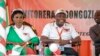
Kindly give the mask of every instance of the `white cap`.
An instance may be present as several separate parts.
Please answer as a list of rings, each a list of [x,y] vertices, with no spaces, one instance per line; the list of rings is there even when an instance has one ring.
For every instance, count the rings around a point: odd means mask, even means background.
[[[55,11],[55,15],[59,14],[60,13],[64,13],[66,16],[66,11],[63,10],[63,9],[59,9]]]
[[[12,14],[16,11],[20,11],[24,13],[22,9],[20,8],[16,8],[18,9],[14,9],[12,12]]]

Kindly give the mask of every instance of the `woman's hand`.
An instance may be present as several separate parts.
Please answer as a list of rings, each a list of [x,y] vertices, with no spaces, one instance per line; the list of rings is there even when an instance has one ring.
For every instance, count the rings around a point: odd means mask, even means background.
[[[25,47],[28,43],[29,45],[29,42],[17,43],[11,42],[7,42],[7,44],[11,44],[16,45],[24,46]]]
[[[9,44],[18,45],[20,43],[8,42],[6,43]]]
[[[31,43],[29,42],[24,42],[20,44],[21,46],[25,47],[29,44]]]

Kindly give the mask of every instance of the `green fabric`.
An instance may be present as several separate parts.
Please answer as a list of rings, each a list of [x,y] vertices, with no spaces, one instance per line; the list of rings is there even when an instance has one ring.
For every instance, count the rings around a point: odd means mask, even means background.
[[[7,52],[8,50],[12,50],[13,46],[12,44],[7,44],[6,47]]]
[[[5,1],[4,0],[0,0],[0,7],[5,7]]]
[[[34,49],[34,44],[32,43],[30,44],[28,44],[27,47],[31,47],[29,48]]]
[[[21,39],[20,38],[15,31],[13,27],[14,26],[11,26],[9,32],[7,36],[7,42],[9,42],[20,43],[25,42]]]
[[[4,21],[0,16],[0,23],[2,23]]]
[[[29,47],[32,49],[34,49],[34,44],[39,44],[40,41],[38,37],[34,37],[29,41],[33,43],[30,44],[26,46]],[[25,50],[27,49],[23,49],[21,53],[21,55],[25,55],[27,51]]]
[[[32,42],[34,44],[39,44],[40,42],[39,38],[38,37],[34,37],[29,41]]]
[[[31,48],[34,49],[34,44],[39,44],[40,42],[39,38],[38,37],[34,37],[29,41],[32,43],[27,46]]]
[[[10,42],[21,43],[23,42],[19,37],[15,31],[12,25],[9,30],[9,32],[7,36],[7,42]],[[7,51],[9,50],[13,50],[12,49],[14,45],[12,44],[7,44],[6,47]]]
[[[4,56],[4,54],[0,52],[0,56]]]
[[[44,51],[44,55],[47,56],[51,56],[52,53],[48,47],[45,47]]]

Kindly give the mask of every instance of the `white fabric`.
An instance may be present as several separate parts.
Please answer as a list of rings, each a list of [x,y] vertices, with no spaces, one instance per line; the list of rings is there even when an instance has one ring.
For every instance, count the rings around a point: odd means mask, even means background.
[[[36,35],[33,31],[29,26],[26,26],[23,32],[26,33],[28,33],[30,38],[36,37]]]
[[[0,43],[0,52],[3,52],[1,53],[6,54],[6,51],[5,46]]]
[[[59,28],[56,24],[56,22],[52,22],[54,23],[49,23],[44,26],[46,27],[44,27],[42,32],[42,36],[46,36],[50,38],[48,39],[59,39],[59,35],[56,28],[57,27],[59,31],[60,29],[60,32],[62,28],[63,29],[64,28],[63,32],[62,32],[61,37],[63,40],[69,40],[73,38],[73,39],[77,37],[78,35],[79,37],[79,35],[71,24],[67,23],[65,23],[63,27]],[[65,47],[68,47],[66,46],[71,47],[71,45],[69,44],[67,45],[66,43]]]
[[[57,43],[52,43],[49,45],[49,49],[53,52],[56,52],[58,49],[59,48],[59,44]]]
[[[16,8],[18,9],[14,9],[12,12],[12,14],[16,11],[22,11],[22,12],[24,11],[20,8]]]
[[[0,23],[0,36],[2,36],[6,41],[6,33],[4,28]]]
[[[8,35],[10,27],[9,25],[6,29],[6,34]]]
[[[15,26],[14,25],[15,29],[14,28],[15,31],[22,40],[26,42],[29,40],[30,40],[30,38],[28,34],[26,36],[23,32],[24,28],[23,26],[20,28],[19,29]]]
[[[0,16],[5,22],[6,20],[6,12],[4,8],[2,7],[0,7]]]
[[[21,52],[23,48],[19,45],[15,45],[12,50],[12,53],[8,55],[20,55]]]

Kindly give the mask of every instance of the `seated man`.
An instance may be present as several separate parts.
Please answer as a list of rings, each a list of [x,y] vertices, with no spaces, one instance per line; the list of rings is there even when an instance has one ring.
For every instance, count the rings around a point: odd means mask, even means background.
[[[72,26],[73,25],[67,22],[66,21],[66,12],[63,10],[57,10],[55,13],[55,21],[50,23],[46,24],[42,32],[42,34],[41,39],[44,45],[47,44],[48,44],[48,45],[52,43],[56,43],[60,45],[61,53],[62,54],[69,55],[73,55],[78,56],[78,53],[74,50],[73,49],[71,43],[74,42],[72,43],[80,42],[81,39],[80,39],[79,35],[76,31],[74,27]],[[52,53],[48,53],[50,54],[44,54],[47,55],[52,55]]]

